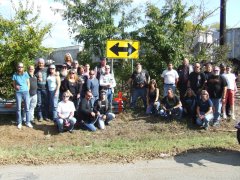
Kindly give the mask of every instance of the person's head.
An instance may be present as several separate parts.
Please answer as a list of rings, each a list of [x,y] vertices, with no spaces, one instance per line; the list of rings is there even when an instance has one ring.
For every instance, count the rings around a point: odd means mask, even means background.
[[[100,59],[100,63],[102,67],[106,66],[107,60],[107,58],[105,57],[101,57]]]
[[[173,68],[173,64],[172,63],[168,63],[168,70],[172,70]]]
[[[72,57],[70,53],[66,53],[64,57],[65,62],[68,63],[72,63],[73,61]]]
[[[54,74],[56,72],[55,69],[56,71],[56,66],[53,64],[52,63],[49,67],[49,70],[50,74]]]
[[[89,72],[90,66],[89,64],[85,64],[84,68],[85,72]]]
[[[70,96],[68,92],[64,92],[62,96],[63,101],[66,102],[68,101]]]
[[[212,72],[212,64],[211,63],[207,63],[206,66],[206,71],[208,72]]]
[[[61,68],[63,70],[67,71],[67,65],[64,63]]]
[[[69,81],[69,79],[73,80],[78,81],[78,76],[76,70],[72,69],[71,68],[68,72],[67,78]]]
[[[82,65],[79,66],[79,71],[81,75],[84,73],[84,66]]]
[[[140,73],[142,70],[142,66],[139,62],[137,63],[136,64],[136,69],[137,73]]]
[[[23,74],[24,70],[24,66],[22,62],[19,62],[17,65],[17,73],[19,74]]]
[[[90,70],[89,75],[89,79],[93,79],[95,76],[95,71],[94,70]]]
[[[185,96],[192,97],[190,96],[195,96],[195,95],[194,91],[190,88],[189,87],[186,91]]]
[[[189,64],[189,60],[186,58],[184,58],[182,63],[184,66],[188,66]]]
[[[194,68],[195,73],[196,72],[200,72],[201,68],[201,67],[200,63],[195,63]]]
[[[38,61],[38,68],[43,69],[45,66],[45,60],[43,58],[39,58]]]
[[[167,90],[167,95],[169,98],[173,98],[174,96],[173,90],[170,88]]]
[[[232,68],[228,65],[226,68],[226,73],[231,73]]]
[[[157,88],[157,84],[155,79],[151,79],[149,85],[150,90],[152,88]]]
[[[105,74],[109,74],[110,72],[110,67],[111,66],[107,65],[105,67]]]
[[[87,92],[86,90],[85,97],[88,101],[92,98],[92,94],[91,91],[88,90]]]
[[[209,99],[209,95],[207,91],[206,90],[202,90],[201,93],[201,98],[204,102],[205,101]]]
[[[223,63],[221,63],[220,66],[220,72],[221,74],[225,73],[226,69],[226,65]]]
[[[101,90],[100,93],[100,98],[101,100],[105,100],[106,98],[106,91],[105,90]]]
[[[220,68],[218,66],[214,66],[213,70],[213,74],[216,76],[219,76],[220,74]]]
[[[79,66],[79,64],[77,60],[74,60],[72,64],[73,68],[77,69]]]
[[[34,71],[35,69],[33,65],[30,65],[28,68],[28,73],[32,75],[34,74]]]

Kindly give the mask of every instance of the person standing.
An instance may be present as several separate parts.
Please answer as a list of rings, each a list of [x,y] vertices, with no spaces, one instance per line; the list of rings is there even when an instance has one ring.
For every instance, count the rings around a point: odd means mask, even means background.
[[[231,117],[234,121],[236,119],[235,114],[235,97],[235,93],[237,90],[236,82],[236,78],[235,74],[231,73],[232,68],[229,66],[227,66],[226,69],[226,73],[225,73],[221,75],[226,79],[227,85],[227,90],[225,100],[222,107],[223,114],[223,118],[225,119],[227,118],[226,111],[226,104],[229,103],[231,113]]]
[[[29,80],[29,76],[27,72],[24,72],[24,66],[21,62],[17,64],[17,72],[15,72],[12,78],[13,82],[13,86],[15,90],[16,103],[16,107],[17,125],[18,123],[17,128],[20,129],[22,128],[22,122],[21,109],[22,99],[24,103],[24,109],[26,116],[26,126],[31,128],[33,127],[30,121],[29,106],[29,89],[30,85]]]
[[[105,66],[107,65],[107,61],[106,57],[101,57],[100,60],[100,65],[96,66],[94,70],[95,72],[96,77],[99,81],[101,74],[102,76],[105,72]]]
[[[180,95],[180,100],[183,101],[184,96],[186,92],[188,85],[188,79],[191,72],[193,72],[193,67],[190,63],[189,65],[189,60],[186,58],[184,58],[182,63],[183,64],[179,66],[177,70],[179,77],[178,83],[177,85]]]
[[[167,94],[168,89],[171,88],[175,94],[176,85],[178,82],[179,75],[178,75],[177,71],[173,69],[173,65],[172,63],[168,63],[168,68],[165,70],[163,72],[161,76],[163,78],[164,86],[164,92],[163,96],[165,97]]]
[[[49,104],[49,112],[51,112],[52,113],[50,117],[51,117],[53,121],[56,121],[57,117],[57,109],[59,97],[59,91],[61,83],[61,82],[60,78],[59,73],[56,72],[56,68],[54,64],[50,65],[49,70],[50,71],[48,76],[47,79],[48,90]]]
[[[188,81],[188,87],[189,87],[193,90],[197,97],[198,100],[199,98],[199,94],[200,96],[201,91],[204,87],[206,80],[205,74],[202,72],[201,71],[201,65],[199,63],[195,63],[194,70],[192,73],[190,73]]]
[[[73,59],[70,53],[66,53],[64,57],[65,65],[66,63],[67,67],[68,70],[72,68]]]
[[[36,69],[35,70],[35,76],[36,76],[38,80],[37,86],[38,84],[37,95],[37,115],[38,121],[42,121],[44,118],[44,120],[48,120],[48,100],[47,83],[47,72],[48,70],[46,66],[45,68],[45,60],[41,58],[39,58],[38,61],[38,65]]]
[[[106,91],[106,95],[111,109],[112,105],[112,101],[114,93],[114,87],[116,86],[116,82],[113,74],[110,73],[110,67],[111,66],[107,65],[105,67],[105,74],[103,74],[100,76],[99,85],[100,83],[100,88],[101,90],[105,90]]]
[[[28,69],[28,73],[30,78],[29,77],[30,85],[29,93],[30,95],[30,101],[29,110],[30,122],[34,122],[34,113],[37,103],[37,78],[34,74],[34,71],[35,69],[33,65],[30,65]]]
[[[87,90],[92,92],[93,97],[91,99],[91,103],[93,107],[95,101],[98,99],[99,99],[99,82],[97,78],[95,76],[95,72],[96,71],[92,70],[89,72],[89,76],[90,76],[88,80],[87,81]]]
[[[140,63],[136,63],[136,68],[135,70],[128,81],[128,83],[132,88],[132,96],[131,103],[130,107],[133,108],[137,107],[136,106],[136,102],[139,96],[142,100],[144,105],[144,109],[148,108],[147,107],[146,97],[147,87],[150,81],[150,77],[148,71],[144,69],[142,69],[142,65]]]
[[[225,102],[227,87],[227,83],[225,79],[225,78],[220,75],[220,68],[217,66],[215,66],[213,70],[213,75],[209,77],[206,86],[209,96],[213,104],[213,113],[214,117],[213,120],[213,124],[214,126],[219,125],[222,103],[226,103]]]

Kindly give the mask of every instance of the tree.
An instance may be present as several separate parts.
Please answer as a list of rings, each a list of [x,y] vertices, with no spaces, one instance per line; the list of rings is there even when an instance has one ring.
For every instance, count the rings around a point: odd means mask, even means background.
[[[64,12],[63,17],[68,21],[68,25],[71,27],[72,31],[75,35],[75,40],[80,43],[84,43],[84,49],[90,52],[97,57],[101,56],[105,56],[106,52],[106,41],[110,39],[120,39],[128,37],[128,33],[126,33],[125,29],[136,24],[139,19],[133,14],[138,12],[137,9],[131,10],[128,13],[127,9],[131,6],[132,0],[90,0],[86,1],[76,0],[56,0],[63,3],[67,8]],[[117,21],[117,16],[121,16],[121,20]]]
[[[13,19],[7,19],[1,16],[0,17],[0,74],[1,78],[0,83],[0,95],[8,97],[13,94],[13,90],[11,87],[11,79],[12,75],[15,71],[16,64],[19,62],[23,62],[26,67],[30,64],[33,64],[36,58],[41,56],[50,50],[41,45],[45,35],[49,33],[51,28],[51,23],[43,26],[38,22],[39,16],[40,11],[39,10],[35,16],[33,10],[33,4],[30,5],[27,0],[25,7],[20,0],[17,8],[12,2],[13,8],[15,13]]]

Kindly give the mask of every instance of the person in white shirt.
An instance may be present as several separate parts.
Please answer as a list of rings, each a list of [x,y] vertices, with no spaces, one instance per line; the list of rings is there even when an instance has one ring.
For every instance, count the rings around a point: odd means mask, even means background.
[[[235,93],[237,89],[236,86],[236,78],[235,74],[231,73],[231,67],[227,66],[226,71],[226,73],[223,73],[222,76],[226,79],[227,85],[227,91],[225,99],[225,104],[224,102],[222,108],[223,114],[223,118],[225,119],[227,118],[226,111],[226,105],[228,102],[230,106],[231,116],[232,119],[235,120],[234,107],[235,107],[234,104],[235,99],[234,96],[235,98]]]
[[[111,66],[107,65],[105,67],[105,73],[100,76],[99,85],[100,83],[100,88],[101,90],[105,90],[106,92],[107,98],[110,105],[111,108],[112,102],[114,91],[114,87],[116,86],[116,82],[113,74],[110,73],[110,67]]]
[[[178,75],[177,71],[173,69],[173,65],[172,63],[168,63],[168,68],[165,70],[163,72],[161,76],[163,78],[164,86],[164,96],[163,94],[164,98],[167,94],[168,89],[171,88],[175,94],[176,85],[178,82],[179,75]]]
[[[69,100],[70,95],[66,92],[63,93],[62,101],[58,103],[57,111],[58,117],[56,120],[58,126],[59,132],[59,133],[63,133],[64,129],[64,128],[68,130],[71,134],[73,131],[73,129],[76,122],[76,118],[74,117],[74,113],[76,110],[73,102]]]

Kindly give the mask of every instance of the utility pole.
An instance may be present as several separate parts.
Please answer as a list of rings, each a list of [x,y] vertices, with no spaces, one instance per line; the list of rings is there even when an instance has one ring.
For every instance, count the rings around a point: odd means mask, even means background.
[[[220,38],[219,36],[220,40],[220,45],[225,45],[226,43],[226,0],[220,0]]]

